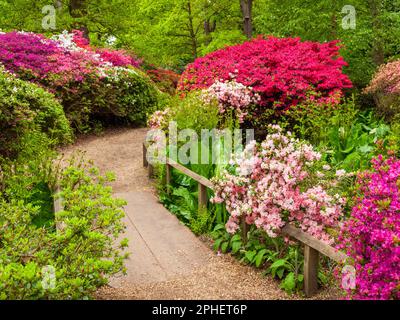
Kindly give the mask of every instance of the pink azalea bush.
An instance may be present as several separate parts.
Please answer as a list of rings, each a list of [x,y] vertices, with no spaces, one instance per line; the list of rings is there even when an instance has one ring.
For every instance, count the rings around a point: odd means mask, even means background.
[[[320,162],[321,154],[315,151],[312,146],[293,138],[289,131],[286,135],[279,126],[270,126],[271,132],[262,143],[258,144],[254,141],[246,147],[244,151],[231,161],[231,169],[226,171],[219,177],[213,180],[215,191],[215,195],[212,201],[216,203],[225,202],[230,217],[226,225],[227,232],[234,233],[239,229],[240,220],[244,218],[247,224],[253,224],[262,229],[271,237],[277,237],[283,226],[288,222],[293,222],[303,230],[327,243],[332,243],[333,239],[327,231],[328,227],[337,227],[339,219],[342,215],[341,208],[345,200],[337,194],[331,196],[328,191],[329,185],[328,178],[331,174],[329,166],[322,167]]]
[[[260,96],[259,105],[265,108],[276,108],[280,110],[287,109],[303,101],[310,91],[315,92],[318,101],[338,103],[344,89],[353,87],[347,75],[343,74],[342,68],[348,64],[339,55],[339,47],[337,41],[321,43],[307,41],[303,42],[298,38],[278,38],[270,36],[266,38],[260,37],[244,43],[219,50],[198,59],[187,67],[180,80],[178,89],[183,92],[200,89],[206,89],[213,85],[217,79],[219,82],[229,81],[234,78],[236,82],[248,87],[252,87],[253,91]]]
[[[366,93],[375,93],[380,92],[388,94],[395,94],[400,95],[400,60],[390,62],[380,67],[371,81],[369,85],[365,90]]]
[[[385,160],[379,156],[372,161],[373,169],[360,174],[358,179],[359,195],[353,208],[351,216],[343,225],[339,239],[340,243],[339,249],[344,249],[350,257],[354,259],[354,264],[356,271],[356,290],[348,290],[348,297],[356,299],[400,299],[400,177],[400,160],[393,158]]]
[[[147,124],[150,129],[166,129],[168,126],[168,120],[171,112],[171,108],[167,108],[164,110],[159,110],[154,112],[149,118]]]
[[[208,102],[213,99],[217,99],[219,103],[219,110],[221,115],[225,114],[229,111],[233,111],[240,123],[244,122],[244,119],[247,115],[249,111],[250,106],[259,103],[260,97],[258,94],[254,93],[251,87],[247,87],[242,84],[237,82],[233,79],[234,80],[228,81],[229,80],[222,82],[218,80],[207,89],[203,90],[203,97],[206,102]]]
[[[364,91],[363,93],[372,94],[375,99],[377,111],[387,119],[392,120],[394,119],[399,120],[400,101],[400,60],[390,62],[380,67],[374,76],[369,85]]]

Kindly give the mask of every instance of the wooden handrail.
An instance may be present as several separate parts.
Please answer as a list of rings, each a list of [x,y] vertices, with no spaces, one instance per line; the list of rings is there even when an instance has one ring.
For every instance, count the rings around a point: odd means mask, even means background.
[[[319,254],[320,253],[328,257],[338,263],[344,264],[345,263],[351,264],[351,260],[347,255],[296,227],[291,224],[287,224],[282,228],[282,233],[287,235],[301,242],[304,246],[304,290],[307,297],[309,297],[316,293],[318,289],[318,276]],[[182,165],[167,157],[166,166],[166,177],[165,182],[167,186],[167,192],[169,192],[169,187],[171,183],[172,176],[171,171],[171,166],[199,183],[199,208],[207,206],[207,197],[206,188],[213,190],[213,185],[211,181],[204,177],[190,170]],[[144,143],[143,145],[143,165],[149,167],[149,177],[153,170],[152,165],[148,163],[146,156],[147,149]],[[242,232],[243,242],[247,239],[248,226],[243,219],[242,222]]]
[[[211,181],[204,177],[192,171],[180,164],[173,160],[169,158],[167,158],[167,164],[174,168],[183,173],[204,186],[212,190],[213,190],[213,185]]]
[[[339,251],[331,246],[312,236],[298,228],[288,223],[282,230],[283,233],[294,238],[299,241],[306,245],[307,245],[328,257],[338,263],[344,263],[349,262],[349,257],[345,254]]]

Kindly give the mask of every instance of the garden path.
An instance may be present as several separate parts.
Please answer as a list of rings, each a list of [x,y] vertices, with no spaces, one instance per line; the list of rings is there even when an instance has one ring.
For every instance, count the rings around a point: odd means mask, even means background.
[[[279,288],[279,284],[270,277],[262,277],[258,271],[253,268],[242,265],[235,259],[227,255],[219,256],[212,251],[210,241],[198,238],[158,202],[154,187],[142,165],[142,143],[145,137],[146,129],[113,129],[107,131],[101,136],[89,136],[81,138],[72,146],[62,150],[67,156],[78,150],[84,151],[87,158],[93,160],[95,165],[103,172],[112,171],[116,174],[116,180],[112,185],[116,196],[127,200],[125,223],[127,228],[124,237],[128,237],[130,257],[126,262],[127,275],[112,278],[109,285],[99,290],[96,296],[100,299],[285,299],[290,298]],[[331,296],[330,292],[323,292],[313,298],[322,299]]]

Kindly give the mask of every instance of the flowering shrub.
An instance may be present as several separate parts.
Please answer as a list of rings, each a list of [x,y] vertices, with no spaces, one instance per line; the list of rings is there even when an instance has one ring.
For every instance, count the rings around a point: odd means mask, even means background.
[[[49,39],[39,34],[20,32],[0,34],[0,60],[6,68],[23,79],[33,81],[45,87],[56,95],[62,102],[65,112],[73,125],[80,130],[87,130],[92,116],[111,116],[124,117],[136,123],[145,123],[147,113],[153,111],[157,104],[158,94],[155,88],[145,74],[132,68],[126,68],[115,65],[124,64],[129,59],[118,52],[114,53],[105,51],[101,51],[103,55],[107,55],[110,61],[104,60],[101,55],[91,50],[86,41],[76,37],[76,33],[65,32]]]
[[[172,95],[175,94],[179,79],[180,76],[171,70],[163,69],[157,68],[159,69],[155,69],[147,70],[147,73],[151,79],[155,82],[160,89],[162,91],[168,93]]]
[[[378,107],[378,111],[389,119],[397,115],[399,112],[400,100],[399,102],[400,94],[400,60],[396,60],[398,61],[390,62],[381,66],[378,70],[368,86],[364,91],[365,93],[369,94],[373,94]]]
[[[83,36],[83,32],[80,30],[73,30],[71,34],[65,32],[63,33],[67,38],[70,37],[72,41],[69,41],[74,45],[80,48],[97,53],[102,60],[110,63],[114,66],[127,67],[127,66],[140,67],[141,63],[141,60],[136,59],[129,55],[126,51],[122,50],[114,50],[102,48],[92,48],[88,40]]]
[[[249,106],[257,103],[260,101],[260,97],[258,94],[254,94],[251,87],[247,87],[240,83],[237,83],[235,80],[222,82],[217,81],[207,89],[203,90],[203,96],[206,101],[210,101],[210,99],[217,99],[219,103],[219,110],[222,115],[226,114],[229,111],[233,111],[240,123],[242,123],[247,115],[249,110],[248,109]]]
[[[57,75],[59,79],[55,85],[63,85],[71,81],[76,81],[80,82],[85,79],[85,75],[96,71],[95,68],[101,65],[101,61],[97,59],[91,54],[85,51],[69,51],[62,47],[58,42],[46,38],[42,35],[38,34],[21,32],[13,32],[9,33],[0,34],[0,60],[7,69],[25,79],[41,82],[50,76]]]
[[[390,62],[380,67],[374,77],[371,81],[369,85],[365,90],[368,93],[372,93],[380,91],[387,94],[400,94],[400,60],[396,61]]]
[[[150,129],[165,129],[168,127],[168,123],[170,112],[171,114],[171,109],[169,108],[164,109],[166,110],[159,110],[154,112],[149,118],[147,124]]]
[[[348,255],[354,259],[356,271],[356,289],[348,292],[348,296],[357,299],[400,299],[400,217],[399,213],[400,207],[400,160],[392,158],[385,160],[379,156],[372,161],[373,169],[360,174],[358,179],[359,189],[359,195],[353,208],[351,218],[344,223],[339,239],[340,243],[339,249],[345,249]]]
[[[205,89],[213,85],[216,80],[223,81],[234,79],[239,83],[253,88],[254,92],[260,95],[259,105],[265,108],[287,109],[305,99],[308,91],[312,90],[318,94],[318,101],[325,102],[330,101],[337,104],[337,98],[341,96],[343,89],[352,87],[351,81],[342,71],[342,67],[348,64],[338,55],[339,47],[336,41],[326,43],[302,42],[297,38],[282,38],[270,37],[264,38],[260,37],[242,44],[225,48],[214,52],[198,59],[187,67],[180,80],[178,88],[181,92],[199,89]]]
[[[214,202],[219,203],[225,202],[230,215],[226,227],[228,232],[234,233],[238,230],[240,219],[245,219],[247,224],[253,224],[262,229],[271,237],[276,237],[283,226],[288,222],[293,221],[304,231],[328,243],[332,243],[334,239],[327,233],[327,227],[336,227],[341,214],[341,205],[345,201],[337,194],[332,196],[327,192],[329,185],[326,179],[329,175],[330,166],[320,167],[321,155],[311,146],[293,138],[290,133],[284,134],[279,126],[270,126],[272,131],[260,145],[254,141],[246,147],[244,151],[232,160],[230,170],[223,173],[221,177],[214,179],[215,193]],[[341,176],[344,172],[338,172],[337,176]]]

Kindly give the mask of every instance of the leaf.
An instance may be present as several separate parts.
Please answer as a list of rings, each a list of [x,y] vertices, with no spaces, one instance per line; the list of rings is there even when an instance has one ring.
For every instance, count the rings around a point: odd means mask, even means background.
[[[275,277],[278,269],[286,265],[286,260],[284,259],[280,259],[276,261],[269,267],[269,269],[273,277]]]
[[[231,239],[231,241],[232,243],[237,241],[241,241],[242,240],[240,235],[238,234],[234,235]]]
[[[251,263],[252,263],[254,258],[256,254],[256,251],[252,250],[253,251],[247,251],[245,254],[245,258]]]
[[[282,279],[285,269],[283,268],[281,268],[277,270],[276,275],[280,278],[278,279]]]
[[[286,264],[286,260],[284,259],[280,259],[276,261],[269,267],[272,269],[276,269],[285,265]]]
[[[372,146],[368,145],[364,145],[360,147],[359,148],[358,150],[362,153],[367,154],[374,150],[374,148]]]
[[[232,253],[234,254],[238,252],[242,245],[242,242],[240,241],[236,241],[232,243]]]
[[[295,276],[293,272],[290,272],[285,278],[282,283],[281,286],[284,290],[290,293],[296,288],[296,283]]]
[[[261,249],[263,250],[260,250],[257,254],[255,258],[255,263],[256,267],[260,267],[261,263],[262,264],[264,260],[264,255],[265,255],[267,251],[266,249]]]
[[[223,242],[221,246],[221,251],[224,253],[228,252],[227,251],[227,250],[229,243],[228,241],[224,242]]]
[[[215,251],[218,251],[219,247],[220,247],[221,243],[223,240],[222,238],[218,239],[214,242],[214,243],[213,247]]]

